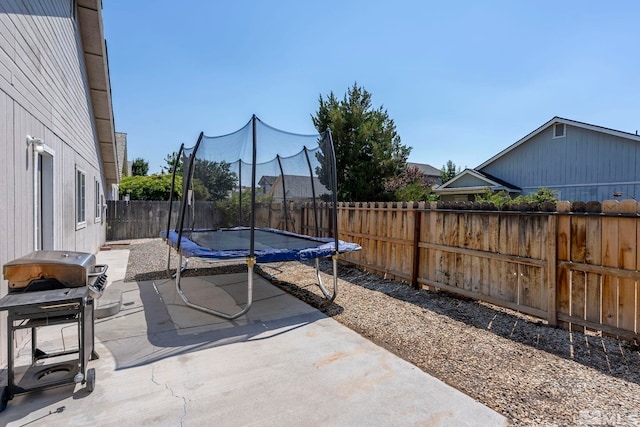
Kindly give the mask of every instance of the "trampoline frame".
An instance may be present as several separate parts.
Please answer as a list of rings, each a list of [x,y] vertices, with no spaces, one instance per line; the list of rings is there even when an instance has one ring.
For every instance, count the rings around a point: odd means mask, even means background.
[[[185,254],[180,250],[176,248],[177,244],[172,244],[174,241],[169,234],[163,235],[169,246],[169,251],[167,261],[167,274],[176,280],[176,289],[181,298],[186,305],[192,308],[230,320],[232,320],[248,312],[252,304],[253,294],[253,281],[254,267],[258,262],[259,257],[255,255],[250,255],[242,257],[218,257],[214,255],[209,257],[197,256],[192,256],[209,262],[239,262],[242,260],[246,261],[248,271],[247,290],[247,305],[237,313],[226,313],[206,307],[191,301],[183,291],[181,283],[182,274],[187,268],[190,257],[186,257],[184,263],[182,261]],[[311,256],[305,256],[304,259],[315,259],[315,264],[317,283],[325,299],[331,302],[336,298],[338,286],[337,273],[337,256],[340,252],[340,247],[345,252],[360,249],[357,245],[344,244],[338,246],[338,250],[329,255],[332,259],[333,271],[333,288],[330,292],[323,282],[320,270],[320,258],[329,256],[311,252]],[[171,248],[175,248],[179,256],[178,267],[175,274],[171,274]],[[307,240],[318,240],[305,236],[292,233],[288,233],[278,230],[269,230],[281,234],[288,234],[298,238],[303,238]],[[264,262],[280,262],[291,261],[291,255],[287,254],[289,259],[276,259]],[[187,239],[189,242],[193,242],[198,248],[207,249],[199,245],[186,237],[182,236],[181,240]],[[263,252],[262,257],[266,256]]]
[[[249,255],[244,257],[247,267],[248,274],[247,283],[247,302],[241,310],[235,313],[227,313],[197,304],[189,299],[183,290],[181,283],[182,274],[187,268],[189,260],[188,256],[183,264],[183,253],[181,249],[181,242],[183,238],[183,228],[187,197],[183,197],[180,208],[178,223],[175,230],[178,234],[175,247],[171,243],[169,236],[171,225],[171,214],[169,214],[165,238],[169,247],[169,251],[167,263],[167,273],[171,276],[170,267],[172,246],[177,252],[179,257],[176,272],[173,276],[176,284],[176,291],[186,305],[197,310],[229,320],[235,319],[247,313],[253,304],[254,268],[259,259],[255,254],[255,217],[254,212],[256,192],[255,186],[256,180],[256,124],[257,118],[254,114],[251,120],[252,124],[253,146],[252,178],[251,197],[252,207],[250,215],[250,242]],[[330,255],[312,254],[318,256],[310,256],[304,258],[315,258],[317,283],[325,299],[331,302],[335,300],[338,290],[337,267],[337,261],[340,250],[338,235],[337,195],[336,190],[337,176],[334,147],[331,138],[331,132],[327,128],[326,133],[329,142],[328,146],[332,167],[331,178],[334,184],[332,188],[332,221],[334,249]],[[326,288],[322,280],[320,269],[320,257],[328,257],[332,257],[333,277],[333,288],[331,292]],[[184,152],[184,144],[182,144],[178,153],[174,167],[169,205],[169,213],[171,213],[173,199],[175,178],[179,160]],[[201,133],[190,157],[186,176],[191,178],[193,171],[193,159],[205,134]],[[317,208],[314,193],[313,201],[314,213]],[[215,261],[210,257],[197,257],[204,260]],[[359,246],[355,245],[355,248],[349,250],[360,250]],[[233,261],[225,257],[224,261]],[[311,236],[301,236],[309,238]]]

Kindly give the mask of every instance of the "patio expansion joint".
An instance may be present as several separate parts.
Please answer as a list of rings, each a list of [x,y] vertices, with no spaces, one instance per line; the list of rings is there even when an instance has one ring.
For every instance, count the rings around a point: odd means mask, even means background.
[[[170,392],[172,397],[182,400],[183,406],[183,411],[180,417],[180,426],[183,426],[184,420],[187,414],[187,402],[186,397],[177,395],[171,387],[167,383],[163,384],[156,380],[155,375],[155,364],[152,364],[151,368],[151,380],[156,386],[163,387]]]

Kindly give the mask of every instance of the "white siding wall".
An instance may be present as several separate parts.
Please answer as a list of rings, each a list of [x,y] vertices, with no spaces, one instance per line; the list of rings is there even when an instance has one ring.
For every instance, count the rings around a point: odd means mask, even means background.
[[[18,1],[0,0],[0,199],[0,265],[34,250],[34,211],[33,194],[34,184],[33,155],[26,143],[26,135],[43,138],[46,144],[54,153],[54,249],[95,253],[105,241],[105,225],[94,221],[94,181],[99,179],[102,195],[105,188],[79,33],[72,9],[73,0],[40,0]],[[76,230],[75,209],[75,173],[77,166],[86,172],[86,227]],[[0,362],[6,361],[6,316],[4,312],[0,318]],[[6,294],[7,284],[3,277],[0,283],[0,296]]]

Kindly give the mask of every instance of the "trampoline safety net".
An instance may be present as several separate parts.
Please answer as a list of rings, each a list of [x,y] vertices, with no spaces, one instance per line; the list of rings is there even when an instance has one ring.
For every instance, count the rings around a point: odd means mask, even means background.
[[[264,123],[254,115],[242,128],[232,133],[220,136],[207,136],[201,133],[195,145],[189,148],[182,146],[178,155],[181,160],[174,169],[173,183],[174,189],[181,188],[181,198],[175,197],[173,190],[170,203],[179,205],[177,217],[170,215],[167,230],[174,229],[178,236],[178,250],[182,236],[189,238],[189,234],[195,230],[213,230],[237,227],[247,227],[251,230],[264,228],[275,229],[302,235],[335,239],[335,247],[338,247],[335,153],[329,130],[320,134],[302,135],[279,130]],[[250,254],[254,253],[254,242],[251,238]],[[326,207],[322,212],[318,211],[321,205]]]

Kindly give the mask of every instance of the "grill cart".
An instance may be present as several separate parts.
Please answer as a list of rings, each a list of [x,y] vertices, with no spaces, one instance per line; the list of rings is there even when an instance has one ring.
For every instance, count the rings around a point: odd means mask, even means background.
[[[7,322],[8,352],[7,372],[8,384],[2,389],[0,411],[4,410],[7,404],[15,395],[76,383],[86,384],[87,391],[92,392],[95,386],[95,369],[87,369],[88,361],[99,357],[94,350],[94,300],[102,295],[106,282],[108,265],[96,265],[95,255],[86,253],[62,251],[36,251],[3,265],[3,276],[9,283],[8,293],[0,301],[0,311],[6,310],[8,314]],[[77,328],[77,345],[47,353],[38,347],[38,327],[72,325]],[[17,330],[29,330],[31,334],[31,363],[25,366],[15,366],[14,344],[15,334]]]

